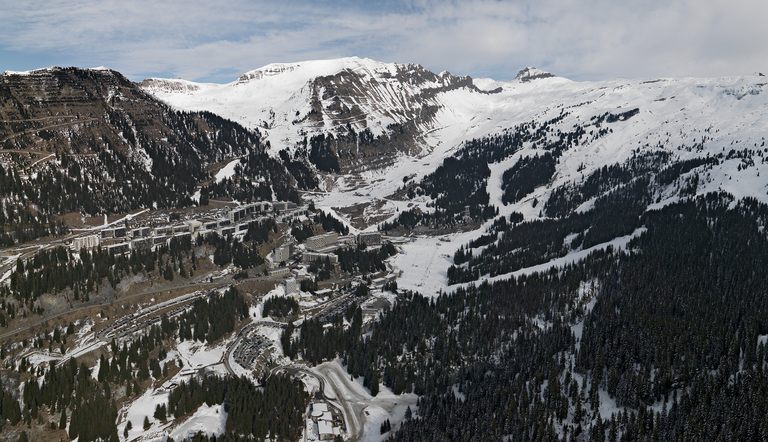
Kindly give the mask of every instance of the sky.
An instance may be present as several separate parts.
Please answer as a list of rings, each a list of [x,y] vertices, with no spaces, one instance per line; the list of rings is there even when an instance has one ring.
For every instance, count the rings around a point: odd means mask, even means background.
[[[512,79],[523,66],[535,66],[575,80],[688,76],[704,77],[768,73],[768,0],[509,0],[384,0],[380,1],[322,0],[218,0],[214,1],[148,0],[0,0],[0,70],[26,70],[50,66],[111,67],[136,80],[151,77],[183,78],[196,81],[229,82],[242,73],[269,63],[358,56],[389,62],[418,63],[432,70],[503,80]]]

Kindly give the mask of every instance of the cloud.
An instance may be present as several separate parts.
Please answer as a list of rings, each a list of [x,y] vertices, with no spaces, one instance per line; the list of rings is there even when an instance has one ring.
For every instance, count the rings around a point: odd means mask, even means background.
[[[126,1],[0,0],[5,25],[0,29],[0,49],[33,54],[46,66],[46,57],[71,60],[71,64],[108,65],[136,78],[157,74],[221,81],[231,80],[236,74],[273,62],[357,55],[391,61],[422,63],[432,69],[505,79],[513,76],[520,67],[532,64],[575,79],[593,79],[617,77],[704,76],[747,74],[766,69],[768,29],[762,22],[768,11],[768,2],[741,0],[655,0],[618,2],[605,0],[535,0],[526,1],[470,0],[460,1],[402,0],[390,2],[314,1],[297,2],[232,0],[219,2],[170,0],[161,2],[145,0]]]

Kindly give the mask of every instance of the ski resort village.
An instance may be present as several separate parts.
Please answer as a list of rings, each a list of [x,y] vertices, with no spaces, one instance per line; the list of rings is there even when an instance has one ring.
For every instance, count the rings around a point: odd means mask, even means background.
[[[118,362],[122,351],[131,353],[151,336],[161,336],[151,347],[139,350],[138,358],[143,369],[127,381],[116,417],[120,434],[127,440],[182,440],[198,433],[223,434],[227,411],[220,406],[200,405],[182,420],[166,419],[169,396],[181,383],[202,382],[211,374],[245,377],[261,388],[272,376],[284,376],[302,382],[295,393],[306,400],[302,441],[358,438],[404,417],[407,407],[415,407],[415,395],[379,394],[374,402],[361,378],[351,379],[337,360],[316,367],[300,358],[287,358],[282,344],[305,324],[330,325],[336,320],[365,329],[381,313],[391,308],[395,296],[397,271],[389,261],[408,240],[374,231],[352,233],[342,221],[307,204],[268,201],[243,204],[210,200],[209,205],[185,210],[142,210],[87,227],[71,229],[68,235],[3,249],[2,280],[12,292],[32,282],[30,273],[43,270],[35,260],[45,259],[68,275],[46,274],[45,280],[63,278],[75,287],[61,303],[41,296],[34,307],[38,315],[19,314],[3,316],[2,351],[7,365],[39,371],[67,367],[76,360],[97,362],[91,371],[94,380],[120,375]],[[123,270],[111,274],[107,281],[97,282],[83,266],[105,258]],[[56,431],[41,432],[40,438],[55,437]],[[222,314],[233,315],[223,323],[214,318]],[[177,343],[167,347],[166,340],[175,336]],[[140,391],[142,396],[127,400]]]

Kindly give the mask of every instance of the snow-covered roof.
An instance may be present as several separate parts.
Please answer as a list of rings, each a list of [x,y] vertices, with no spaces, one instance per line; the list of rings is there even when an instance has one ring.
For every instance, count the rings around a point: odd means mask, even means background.
[[[333,435],[333,426],[330,422],[326,421],[318,421],[317,425],[318,427],[318,434],[322,436],[323,435]]]

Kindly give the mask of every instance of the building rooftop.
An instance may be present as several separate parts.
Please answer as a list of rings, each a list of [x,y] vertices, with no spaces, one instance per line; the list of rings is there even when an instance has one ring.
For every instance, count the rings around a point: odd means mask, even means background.
[[[333,426],[330,422],[326,421],[318,421],[318,434],[322,436],[323,435],[333,435]]]

